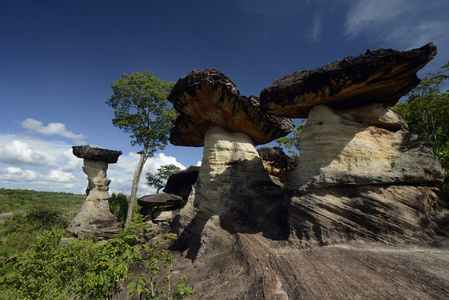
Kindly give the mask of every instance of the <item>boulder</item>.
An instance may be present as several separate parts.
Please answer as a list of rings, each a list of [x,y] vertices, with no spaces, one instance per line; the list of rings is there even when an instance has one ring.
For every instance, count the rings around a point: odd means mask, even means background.
[[[87,146],[83,146],[73,147],[73,151],[76,157],[84,158],[83,171],[88,175],[88,186],[86,190],[87,197],[80,210],[73,220],[69,224],[67,231],[76,236],[82,238],[89,236],[103,238],[109,238],[122,231],[115,216],[110,211],[108,201],[109,197],[108,188],[110,181],[107,177],[107,173],[108,163],[116,163],[121,151],[116,151],[91,147]]]
[[[197,180],[200,167],[198,166],[190,166],[185,170],[183,170],[177,173],[172,174],[168,179],[163,191],[164,193],[173,194],[180,196],[186,201],[192,189],[192,186]]]
[[[298,156],[289,156],[285,154],[282,148],[278,147],[263,147],[256,150],[261,158],[262,158],[263,164],[269,175],[277,178],[281,183],[285,183],[288,179],[290,175],[295,169],[298,164],[299,158]]]
[[[261,108],[268,113],[283,116],[299,118],[307,118],[309,112],[312,107],[321,104],[325,104],[334,108],[351,108],[372,103],[383,103],[390,106],[395,104],[402,96],[406,94],[421,82],[415,74],[430,61],[437,53],[436,46],[431,43],[419,48],[401,52],[389,49],[380,49],[376,51],[367,50],[365,54],[355,57],[347,57],[311,71],[298,71],[287,75],[283,78],[275,80],[273,84],[262,91],[260,95]]]
[[[181,251],[189,249],[188,256],[194,258],[208,256],[216,247],[208,248],[220,239],[220,232],[256,232],[273,239],[280,239],[288,237],[288,227],[282,189],[272,181],[267,173],[250,137],[244,133],[231,133],[217,126],[209,129],[206,135],[203,158],[198,178],[194,186],[186,204],[172,224],[174,232],[179,236],[174,247]]]
[[[179,114],[170,135],[170,141],[173,145],[203,147],[204,143],[204,138],[208,129],[213,126],[219,126],[230,132],[243,132],[249,135],[255,145],[264,144],[288,134],[294,127],[293,122],[289,119],[262,113],[259,107],[259,99],[254,96],[249,97],[241,96],[232,81],[223,74],[214,69],[207,69],[203,71],[194,70],[189,74],[180,78],[172,90],[168,98]]]
[[[441,163],[432,151],[432,145],[428,139],[409,132],[402,116],[396,111],[383,104],[376,103],[362,107],[338,110],[322,105],[312,108],[306,125],[299,136],[300,154],[298,166],[285,185],[286,199],[289,203],[289,221],[292,229],[290,240],[301,243],[322,245],[363,239],[378,241],[400,243],[413,242],[418,244],[432,239],[436,227],[432,220],[436,212],[438,190],[433,186],[443,181],[445,175]]]

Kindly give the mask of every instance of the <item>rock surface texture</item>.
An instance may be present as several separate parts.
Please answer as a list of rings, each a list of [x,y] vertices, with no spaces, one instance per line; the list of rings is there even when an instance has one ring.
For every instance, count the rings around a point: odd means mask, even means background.
[[[121,154],[121,151],[116,151],[91,147],[87,146],[74,146],[73,151],[74,155],[80,158],[84,158],[84,162],[83,171],[88,175],[88,187],[86,190],[87,197],[79,212],[68,226],[67,231],[76,236],[82,238],[86,236],[105,238],[109,238],[121,231],[116,217],[110,212],[108,200],[109,196],[108,187],[111,181],[106,177],[107,173],[108,163],[113,163],[117,162],[118,158]]]
[[[238,121],[244,108],[227,99],[239,97],[232,83],[214,70],[202,72],[195,71],[180,80],[181,84],[174,91],[175,107],[181,114],[172,133],[172,142],[177,145],[204,145],[204,155],[198,178],[190,194],[186,205],[172,222],[172,230],[179,236],[170,249],[180,254],[174,256],[179,274],[186,274],[195,291],[193,299],[447,299],[449,295],[449,239],[438,234],[447,230],[447,214],[436,216],[437,191],[435,184],[443,180],[444,172],[427,139],[409,132],[403,117],[390,106],[420,82],[414,74],[436,54],[436,48],[431,43],[421,48],[404,52],[389,50],[370,51],[356,58],[348,58],[317,70],[296,73],[276,82],[261,93],[262,110],[282,116],[309,117],[300,137],[301,151],[297,167],[282,188],[271,180],[254,145],[266,141],[259,133],[233,128],[198,115],[212,115],[211,119],[229,120],[230,115],[235,117],[230,124],[241,124],[246,128],[262,128],[259,116],[248,121]],[[267,129],[268,140],[278,135]],[[230,107],[222,110],[217,115],[216,106]]]
[[[294,127],[293,122],[289,119],[266,114],[260,111],[259,99],[254,96],[249,97],[241,96],[232,81],[223,74],[213,68],[202,71],[195,70],[186,76],[180,78],[169,95],[168,100],[173,103],[174,107],[179,113],[170,136],[170,142],[175,145],[203,147],[204,143],[204,138],[208,129],[213,126],[219,126],[230,132],[244,132],[249,135],[255,145],[267,143],[273,140],[287,135]]]
[[[220,242],[220,232],[245,232],[258,233],[274,239],[286,238],[288,234],[288,225],[285,218],[286,212],[283,203],[283,193],[281,187],[273,183],[266,171],[250,137],[244,133],[230,133],[220,127],[216,126],[210,128],[206,134],[203,158],[198,179],[193,188],[186,205],[181,211],[174,223],[174,230],[179,236],[175,247],[184,250],[188,249],[191,257],[210,255],[209,251],[215,251],[215,247],[209,245]]]
[[[198,166],[190,166],[187,169],[171,175],[168,179],[163,191],[165,193],[173,194],[181,196],[186,201],[189,195],[192,189],[192,186],[197,180],[200,167]]]
[[[281,183],[285,183],[288,179],[290,175],[295,169],[297,166],[299,161],[299,157],[295,156],[289,156],[285,154],[281,147],[263,147],[256,150],[261,158],[262,158],[264,166],[270,175],[276,177]]]
[[[389,49],[382,49],[375,51],[368,50],[365,54],[357,57],[348,57],[311,71],[298,71],[287,75],[281,79],[277,79],[273,84],[262,91],[260,95],[261,106],[264,111],[277,115],[299,118],[307,118],[308,113],[313,106],[320,104],[326,104],[335,108],[348,108],[379,102],[389,105],[393,105],[404,95],[414,88],[420,81],[415,74],[437,54],[436,46],[429,44],[420,48],[401,52]]]

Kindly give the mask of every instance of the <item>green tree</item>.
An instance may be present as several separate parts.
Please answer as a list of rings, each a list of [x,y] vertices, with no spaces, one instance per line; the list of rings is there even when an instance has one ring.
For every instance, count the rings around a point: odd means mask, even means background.
[[[133,72],[131,75],[123,74],[120,79],[111,84],[113,91],[112,97],[105,103],[114,109],[115,118],[112,119],[113,125],[130,134],[132,139],[131,144],[140,146],[142,150],[138,152],[140,154],[140,158],[134,174],[127,216],[125,224],[125,231],[128,227],[132,216],[134,203],[137,193],[138,186],[144,165],[148,158],[152,156],[159,149],[164,149],[167,144],[170,130],[176,114],[166,99],[174,85],[173,82],[160,80],[147,70],[140,73]]]
[[[305,125],[305,119],[303,119],[299,125],[289,134],[293,136],[287,136],[277,139],[276,141],[281,148],[287,149],[290,154],[294,156],[298,156],[299,152],[299,139],[298,141],[299,135]]]
[[[169,177],[173,174],[181,171],[181,168],[180,168],[175,165],[171,164],[169,165],[165,165],[158,168],[156,175],[149,172],[146,175],[147,182],[149,186],[153,186],[157,188],[157,193],[159,193],[159,190],[165,187],[166,182]]]
[[[447,73],[449,70],[449,62],[436,73],[428,73],[418,86],[410,92],[406,101],[396,104],[394,108],[403,114],[412,132],[420,134],[422,133],[427,134],[432,142],[434,152],[440,158],[447,173],[449,169],[449,90],[441,93],[441,87],[449,77]],[[449,202],[449,182],[447,177],[441,186],[440,199],[447,205]]]

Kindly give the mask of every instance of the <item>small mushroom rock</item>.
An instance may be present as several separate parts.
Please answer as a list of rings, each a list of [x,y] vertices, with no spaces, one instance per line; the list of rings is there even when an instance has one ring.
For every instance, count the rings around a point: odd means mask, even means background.
[[[420,81],[416,76],[416,72],[426,65],[437,53],[436,46],[430,43],[420,48],[402,52],[389,49],[380,49],[376,51],[368,51],[364,54],[357,57],[347,57],[314,70],[298,71],[287,75],[283,78],[275,80],[273,84],[262,91],[260,95],[261,108],[265,111],[276,115],[300,118],[306,118],[311,108],[320,104],[325,104],[334,108],[349,108],[366,105],[375,102],[379,102],[392,106],[404,95],[418,85]]]
[[[109,238],[121,231],[120,227],[115,216],[110,211],[108,201],[109,197],[108,188],[110,181],[106,176],[108,163],[116,163],[119,157],[123,152],[119,151],[90,147],[88,144],[84,146],[74,146],[73,151],[74,155],[84,159],[83,171],[88,175],[88,186],[86,190],[87,197],[80,210],[73,220],[70,223],[67,229],[70,233],[81,238],[88,236],[104,238]]]
[[[180,78],[169,95],[168,100],[173,103],[174,107],[179,113],[170,135],[170,141],[173,145],[202,147],[204,143],[204,138],[207,131],[211,126],[219,126],[230,132],[244,132],[249,135],[255,145],[264,144],[288,134],[294,128],[294,124],[290,119],[275,116],[261,112],[259,100],[256,96],[249,97],[241,96],[230,79],[215,69],[207,69],[203,71],[194,70],[186,76]]]
[[[147,195],[142,197],[137,200],[137,204],[142,207],[141,214],[145,216],[149,216],[154,222],[153,208],[157,206],[177,206],[183,203],[184,201],[182,197],[174,194],[158,193],[159,194]]]

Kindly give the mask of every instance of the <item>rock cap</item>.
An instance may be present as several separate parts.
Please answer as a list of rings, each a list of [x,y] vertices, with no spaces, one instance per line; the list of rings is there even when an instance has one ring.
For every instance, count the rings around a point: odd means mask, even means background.
[[[204,71],[194,70],[187,75],[180,78],[169,95],[168,100],[173,103],[174,107],[179,113],[170,135],[170,141],[173,145],[204,147],[204,138],[208,129],[213,126],[219,126],[230,132],[244,132],[250,136],[255,145],[264,144],[288,134],[294,127],[294,123],[289,119],[268,114],[261,111],[259,99],[255,96],[247,97],[239,95],[239,91],[235,89],[235,84],[225,75],[214,69],[205,69]]]
[[[311,71],[297,71],[287,75],[283,78],[275,80],[273,84],[262,91],[260,95],[261,109],[267,112],[280,116],[300,118],[306,118],[311,108],[316,105],[325,104],[335,108],[351,108],[377,102],[393,106],[402,96],[406,94],[420,83],[415,73],[425,66],[437,53],[436,46],[430,43],[422,47],[402,52],[389,49],[380,49],[376,51],[367,50],[365,54],[355,57],[347,57]]]
[[[115,163],[118,161],[118,157],[122,154],[122,151],[111,150],[94,147],[92,147],[89,145],[83,145],[81,146],[74,146],[72,147],[73,151],[73,153],[76,157],[86,159],[99,160],[104,161],[108,163]]]

